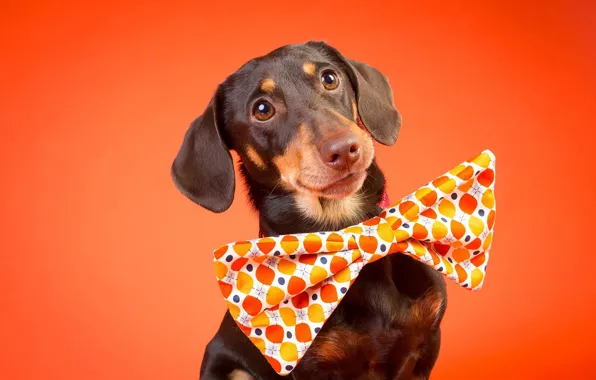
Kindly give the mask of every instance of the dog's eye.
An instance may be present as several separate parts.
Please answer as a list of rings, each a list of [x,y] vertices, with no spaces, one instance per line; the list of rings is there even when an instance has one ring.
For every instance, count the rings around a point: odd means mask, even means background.
[[[339,84],[339,79],[337,75],[332,71],[326,71],[322,74],[321,79],[322,83],[324,87],[328,90],[333,90],[337,88]]]
[[[265,100],[261,100],[254,104],[253,113],[256,119],[260,121],[265,121],[270,119],[275,114],[275,110],[272,104]]]

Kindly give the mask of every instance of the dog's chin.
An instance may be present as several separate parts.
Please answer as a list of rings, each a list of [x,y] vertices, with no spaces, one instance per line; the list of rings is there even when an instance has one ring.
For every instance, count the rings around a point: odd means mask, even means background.
[[[343,199],[355,194],[362,188],[367,175],[366,171],[361,171],[348,174],[348,175],[336,181],[320,186],[314,187],[297,180],[296,186],[299,191],[314,196],[327,199]]]

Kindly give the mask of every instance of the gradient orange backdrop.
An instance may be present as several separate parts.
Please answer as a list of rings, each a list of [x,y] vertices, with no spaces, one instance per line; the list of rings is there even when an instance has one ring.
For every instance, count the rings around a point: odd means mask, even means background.
[[[595,118],[596,11],[579,1],[537,2],[392,2],[258,1],[242,5],[221,1],[184,3],[172,0],[158,5],[148,2],[3,2],[0,17],[1,38],[0,81],[0,224],[0,379],[197,379],[205,343],[213,336],[225,309],[213,275],[211,250],[223,243],[256,237],[257,223],[239,186],[232,209],[218,216],[197,207],[177,192],[169,178],[169,167],[189,123],[204,109],[216,85],[245,61],[284,44],[323,38],[350,57],[368,62],[388,75],[395,92],[395,101],[404,118],[401,136],[395,148],[378,148],[378,158],[387,175],[392,198],[402,197],[486,147],[497,153],[497,218],[493,254],[484,290],[474,294],[449,283],[449,306],[444,325],[444,342],[433,379],[587,379],[596,368],[593,357],[596,335],[594,222],[589,213],[596,213]],[[413,167],[414,157],[423,157],[423,166]]]

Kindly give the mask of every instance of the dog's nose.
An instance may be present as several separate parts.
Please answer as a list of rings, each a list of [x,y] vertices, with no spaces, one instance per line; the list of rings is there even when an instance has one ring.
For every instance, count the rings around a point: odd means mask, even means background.
[[[352,134],[348,132],[335,136],[324,141],[320,148],[320,152],[322,159],[326,165],[334,169],[341,170],[347,169],[352,165],[359,160],[361,153],[360,145],[358,139]]]

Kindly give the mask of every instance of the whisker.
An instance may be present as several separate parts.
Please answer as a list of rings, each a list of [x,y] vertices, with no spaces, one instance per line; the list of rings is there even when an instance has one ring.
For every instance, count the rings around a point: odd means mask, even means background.
[[[271,196],[277,187],[279,186],[280,182],[281,181],[277,181],[276,185],[275,185],[271,191],[268,196]]]

